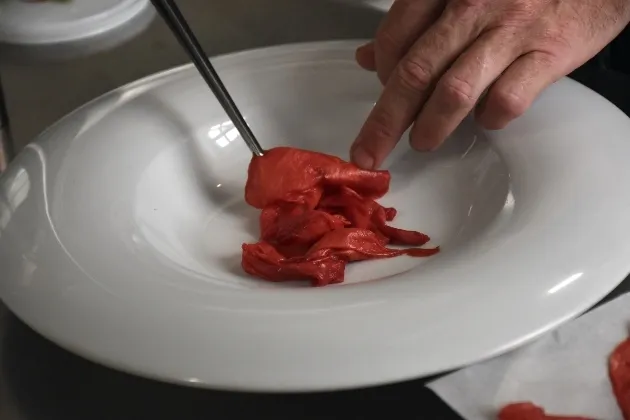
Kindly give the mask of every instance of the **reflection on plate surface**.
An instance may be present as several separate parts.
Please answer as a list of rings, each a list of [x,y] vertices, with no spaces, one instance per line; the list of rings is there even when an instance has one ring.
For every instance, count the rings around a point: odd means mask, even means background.
[[[397,226],[427,232],[444,251],[429,259],[398,258],[350,265],[345,284],[315,290],[300,282],[272,284],[245,276],[240,267],[240,244],[257,238],[257,212],[244,204],[243,191],[250,152],[192,67],[182,67],[133,83],[93,101],[56,124],[20,154],[0,180],[0,297],[18,316],[42,334],[73,351],[110,366],[161,380],[231,389],[275,391],[326,390],[378,384],[430,374],[471,363],[513,348],[587,309],[619,283],[630,269],[625,253],[630,251],[624,233],[630,226],[630,196],[616,193],[616,186],[630,180],[628,165],[630,120],[603,99],[568,79],[549,88],[526,115],[501,132],[482,132],[468,119],[437,153],[417,154],[403,141],[385,164],[392,173],[391,192],[380,202],[398,208]],[[346,157],[348,147],[381,89],[373,75],[360,70],[353,62],[354,42],[329,42],[268,48],[217,58],[214,62],[263,146],[293,145]],[[597,149],[589,144],[597,137]]]

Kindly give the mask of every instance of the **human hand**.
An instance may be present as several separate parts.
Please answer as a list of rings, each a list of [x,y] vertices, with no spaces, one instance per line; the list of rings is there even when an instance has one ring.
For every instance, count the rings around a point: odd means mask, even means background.
[[[435,150],[474,108],[477,120],[485,129],[500,129],[525,112],[537,96],[548,86],[592,58],[623,30],[630,20],[630,0],[396,0],[378,30],[374,41],[359,48],[355,57],[362,67],[376,72],[385,88],[351,148],[351,159],[359,166],[370,169],[377,168],[393,149],[405,131],[411,126],[410,143],[415,149],[425,151]]]

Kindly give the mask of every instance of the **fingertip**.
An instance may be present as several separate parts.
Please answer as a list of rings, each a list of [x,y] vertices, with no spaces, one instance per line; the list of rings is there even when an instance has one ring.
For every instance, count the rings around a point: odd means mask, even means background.
[[[411,147],[415,150],[419,152],[430,152],[434,151],[438,149],[442,142],[438,140],[433,139],[423,135],[414,128],[411,132],[409,136],[409,142]]]
[[[375,160],[373,156],[361,145],[357,145],[352,148],[351,153],[351,160],[353,163],[361,168],[368,170],[372,170],[375,169]]]
[[[474,117],[476,122],[483,128],[490,131],[503,129],[508,125],[511,119],[502,112],[501,113],[493,103],[495,98],[490,94],[491,88],[486,93],[474,109]]]
[[[372,41],[357,48],[355,55],[355,59],[359,65],[364,69],[370,71],[376,71],[376,64],[374,43]]]
[[[487,130],[499,130],[505,128],[509,123],[523,114],[529,107],[529,98],[517,97],[505,89],[505,83],[497,83],[492,87],[480,106],[475,111],[475,118],[478,124]]]

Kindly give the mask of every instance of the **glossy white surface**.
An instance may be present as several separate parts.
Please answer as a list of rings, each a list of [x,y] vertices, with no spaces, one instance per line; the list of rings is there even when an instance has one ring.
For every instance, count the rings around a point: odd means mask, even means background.
[[[394,0],[339,0],[346,3],[353,4],[360,6],[364,6],[379,10],[385,12],[389,10],[394,2]]]
[[[525,115],[501,132],[482,133],[468,120],[438,153],[416,154],[403,142],[387,164],[393,175],[392,192],[381,202],[399,208],[398,226],[426,231],[444,251],[431,259],[402,258],[351,265],[346,284],[314,289],[301,284],[270,284],[244,276],[239,267],[241,242],[256,239],[257,213],[243,203],[243,189],[249,153],[194,69],[187,65],[120,88],[92,102],[57,123],[20,154],[0,180],[0,297],[17,315],[36,330],[70,350],[113,367],[162,380],[216,388],[274,391],[328,390],[384,383],[435,373],[490,357],[519,345],[584,311],[615,287],[630,270],[630,196],[618,188],[630,182],[630,119],[599,96],[567,78],[550,87]],[[381,89],[373,74],[360,70],[353,61],[355,42],[333,42],[275,47],[216,58],[214,62],[264,147],[287,144],[343,155]]]
[[[36,3],[19,0],[2,0],[0,4],[0,50],[3,54],[3,60],[7,59],[4,54],[10,55],[9,59],[14,57],[27,59],[38,54],[51,59],[61,56],[65,58],[93,53],[106,48],[111,48],[127,40],[142,31],[152,20],[154,12],[149,0],[73,0],[67,3],[56,3],[52,2]]]

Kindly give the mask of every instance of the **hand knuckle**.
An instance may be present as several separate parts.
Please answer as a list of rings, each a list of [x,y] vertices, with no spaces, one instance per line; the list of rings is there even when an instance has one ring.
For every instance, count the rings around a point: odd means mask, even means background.
[[[540,36],[538,40],[542,45],[551,47],[553,48],[565,46],[571,46],[567,41],[566,32],[571,32],[563,27],[556,25],[547,25],[540,29]]]
[[[528,101],[523,97],[509,90],[503,89],[495,92],[492,96],[492,101],[494,101],[497,108],[506,115],[511,118],[515,118],[523,114],[527,109],[529,105]]]
[[[448,103],[460,108],[469,107],[473,107],[476,101],[474,93],[474,88],[471,83],[462,78],[455,76],[451,76],[444,79],[441,83],[440,93],[443,95],[443,99]]]
[[[542,51],[535,51],[530,54],[537,63],[537,67],[543,69],[549,69],[555,66],[559,60],[554,54]]]
[[[433,77],[429,66],[416,59],[404,59],[399,65],[397,69],[397,77],[403,88],[404,88],[415,93],[425,92],[430,88]]]

